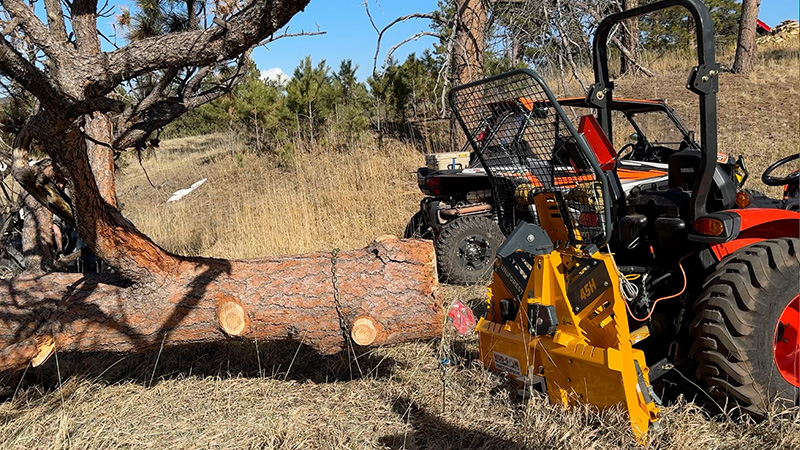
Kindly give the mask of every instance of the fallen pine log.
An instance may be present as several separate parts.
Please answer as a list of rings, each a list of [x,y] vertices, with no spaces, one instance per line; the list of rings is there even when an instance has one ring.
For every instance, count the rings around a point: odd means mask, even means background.
[[[441,304],[436,297],[437,287],[433,249],[429,241],[401,241],[394,237],[382,237],[365,249],[337,252],[320,252],[296,256],[243,261],[196,258],[181,260],[180,277],[149,283],[130,283],[114,275],[53,273],[39,276],[28,275],[0,282],[0,370],[12,370],[40,364],[56,351],[140,352],[162,347],[217,342],[232,339],[268,341],[290,339],[306,345],[323,354],[333,354],[343,349],[350,339],[357,345],[370,346],[431,338],[440,335],[443,317]]]

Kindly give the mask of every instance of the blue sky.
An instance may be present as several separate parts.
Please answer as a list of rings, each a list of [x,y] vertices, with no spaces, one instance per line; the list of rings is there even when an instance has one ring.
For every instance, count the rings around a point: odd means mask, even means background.
[[[377,34],[370,23],[361,0],[311,0],[305,11],[298,14],[289,22],[289,33],[304,31],[326,31],[324,35],[282,39],[254,51],[253,58],[260,69],[279,68],[290,77],[293,70],[305,55],[311,55],[315,63],[323,59],[333,68],[337,70],[341,59],[351,59],[360,66],[357,75],[361,81],[371,74],[376,46]],[[437,0],[383,0],[379,2],[370,0],[370,12],[380,30],[397,17],[416,12],[431,12],[437,8]],[[429,22],[423,19],[414,19],[394,26],[384,37],[379,62],[380,68],[387,49],[420,31],[429,31]],[[421,53],[424,49],[432,46],[435,41],[434,37],[423,37],[416,41],[408,43],[395,53],[397,59],[403,60],[411,52]]]
[[[282,39],[254,51],[253,57],[260,70],[279,68],[289,77],[304,55],[311,55],[315,63],[323,59],[333,68],[337,70],[341,59],[351,59],[360,66],[357,76],[362,82],[371,73],[376,45],[377,34],[372,27],[365,13],[362,0],[311,0],[305,11],[298,14],[289,22],[289,33],[322,30],[326,35]],[[370,11],[380,29],[397,17],[415,12],[430,12],[437,8],[437,0],[370,0]],[[798,0],[761,0],[760,19],[773,27],[783,20],[800,18]],[[385,35],[379,60],[379,67],[388,48],[420,31],[429,30],[428,21],[416,19],[396,26]],[[395,58],[402,61],[411,52],[421,53],[425,48],[431,47],[435,39],[431,37],[423,37],[417,41],[406,44],[395,53]]]

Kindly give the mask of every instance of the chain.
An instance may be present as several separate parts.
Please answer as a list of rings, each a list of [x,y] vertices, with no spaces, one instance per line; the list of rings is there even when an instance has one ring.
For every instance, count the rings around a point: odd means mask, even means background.
[[[333,288],[333,292],[335,307],[339,320],[339,322],[348,355],[349,368],[350,372],[350,378],[353,378],[351,354],[355,361],[360,374],[362,370],[358,364],[357,358],[349,331],[349,322],[343,312],[340,297],[340,292],[338,284],[337,264],[340,248],[334,248],[331,253],[331,277]]]
[[[333,290],[334,299],[336,311],[338,315],[340,326],[346,341],[348,341],[349,334],[347,333],[348,325],[347,320],[343,313],[340,298],[340,291],[338,285],[337,264],[338,256],[340,249],[338,248],[334,248],[331,253],[331,270]]]

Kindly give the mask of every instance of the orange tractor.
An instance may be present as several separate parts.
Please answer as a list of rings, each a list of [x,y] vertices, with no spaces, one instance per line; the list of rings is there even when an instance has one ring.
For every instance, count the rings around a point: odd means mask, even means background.
[[[701,0],[665,0],[609,16],[599,24],[594,41],[595,82],[585,101],[596,108],[596,126],[576,127],[540,76],[529,70],[517,70],[454,88],[449,95],[450,105],[489,179],[498,223],[510,227],[493,263],[493,279],[489,288],[488,311],[477,325],[481,359],[486,366],[545,393],[553,403],[588,403],[603,408],[621,404],[629,413],[634,433],[641,437],[659,416],[658,398],[650,383],[673,368],[688,369],[718,403],[755,416],[764,416],[775,401],[798,404],[798,305],[800,261],[800,218],[791,201],[754,196],[743,188],[743,166],[718,158],[716,97],[720,67],[715,61],[712,19]],[[629,18],[680,5],[690,11],[697,29],[698,65],[691,70],[687,88],[699,97],[700,141],[688,140],[675,149],[664,149],[667,184],[643,185],[626,192],[619,179],[620,155],[613,148],[613,84],[609,78],[606,44],[612,26]],[[762,179],[797,189],[798,173],[776,178],[777,166],[789,164],[795,156],[774,164]]]

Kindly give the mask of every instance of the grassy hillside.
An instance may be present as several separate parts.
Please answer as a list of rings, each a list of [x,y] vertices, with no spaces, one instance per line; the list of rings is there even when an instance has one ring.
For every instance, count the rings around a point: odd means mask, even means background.
[[[255,449],[461,449],[575,449],[639,448],[619,412],[596,413],[586,408],[561,409],[538,397],[524,401],[503,377],[483,370],[476,360],[476,336],[457,337],[446,331],[441,340],[373,350],[350,362],[345,355],[326,359],[302,347],[286,348],[257,342],[173,350],[141,355],[58,355],[39,369],[29,371],[22,379],[3,379],[1,386],[11,399],[0,404],[0,449],[157,449],[232,448]],[[420,152],[408,144],[389,141],[382,148],[370,137],[350,151],[324,147],[297,156],[289,165],[251,153],[235,136],[219,135],[168,142],[155,154],[139,162],[125,159],[120,176],[119,194],[126,216],[168,250],[189,254],[239,258],[363,246],[379,234],[400,233],[420,200],[413,172],[424,161]],[[720,149],[747,157],[752,175],[750,188],[764,189],[757,180],[766,164],[800,148],[800,71],[796,45],[764,59],[757,72],[748,76],[722,74],[720,100]],[[650,449],[783,449],[800,447],[798,410],[777,412],[759,424],[723,415],[677,373],[672,384],[660,385],[659,391],[674,402],[663,408],[660,427],[651,431]],[[659,77],[619,80],[619,94],[646,97],[667,97],[693,127],[692,96],[682,89],[688,65],[676,59],[651,62]],[[458,298],[479,306],[484,288],[446,288],[446,300]],[[206,177],[209,181],[178,203],[165,203],[173,192]]]
[[[200,138],[186,138],[165,143],[156,156],[143,161],[144,172],[136,162],[130,162],[121,173],[119,195],[125,214],[143,231],[169,250],[185,254],[238,258],[297,253],[336,247],[351,248],[364,246],[379,234],[399,234],[419,204],[419,191],[416,187],[415,170],[422,161],[422,155],[410,146],[391,141],[379,150],[375,141],[367,138],[354,150],[340,151],[335,148],[319,149],[311,153],[301,153],[286,167],[280,167],[272,157],[252,155],[235,136],[216,135]],[[165,203],[172,193],[204,178],[209,180],[197,190],[177,203]],[[147,183],[146,174],[154,184]]]

